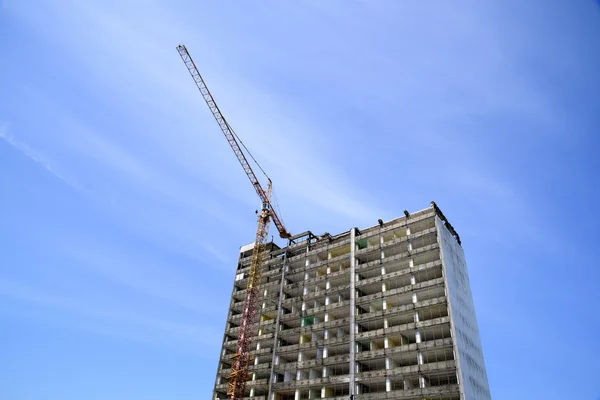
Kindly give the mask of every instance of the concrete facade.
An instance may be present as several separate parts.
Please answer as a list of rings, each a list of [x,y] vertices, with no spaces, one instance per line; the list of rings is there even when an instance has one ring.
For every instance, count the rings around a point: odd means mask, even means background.
[[[245,395],[255,400],[349,399],[419,399],[456,400],[491,399],[463,251],[457,234],[436,205],[432,203],[429,208],[365,229],[354,228],[338,235],[323,234],[317,237],[308,231],[292,237],[284,249],[270,243],[260,291],[261,295],[255,320],[254,359]],[[237,336],[253,246],[243,246],[240,252],[213,394],[213,399],[226,399],[227,379],[231,366],[229,356],[235,352]]]

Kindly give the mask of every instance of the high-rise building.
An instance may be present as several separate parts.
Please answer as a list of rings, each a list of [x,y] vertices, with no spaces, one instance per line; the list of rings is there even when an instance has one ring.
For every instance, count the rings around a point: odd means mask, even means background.
[[[285,248],[269,243],[260,291],[261,295],[255,320],[254,354],[245,396],[254,400],[351,399],[375,400],[380,399],[482,400],[491,399],[463,250],[458,235],[434,202],[428,208],[393,220],[362,229],[354,228],[339,234],[314,235],[309,231],[292,237]],[[231,363],[230,356],[235,350],[253,244],[241,248],[231,298],[213,395],[213,399],[225,399]]]

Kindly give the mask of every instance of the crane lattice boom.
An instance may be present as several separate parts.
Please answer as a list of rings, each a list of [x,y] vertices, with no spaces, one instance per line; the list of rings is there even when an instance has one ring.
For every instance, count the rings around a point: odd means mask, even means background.
[[[272,206],[270,198],[262,187],[250,165],[244,153],[240,147],[236,139],[233,131],[222,114],[198,70],[193,60],[184,45],[178,45],[177,49],[189,72],[217,122],[236,156],[262,202],[268,204],[271,211],[271,217],[279,233],[281,238],[287,238],[291,236],[285,228],[282,222],[275,212]]]
[[[228,378],[228,389],[227,394],[231,400],[241,400],[244,396],[248,374],[248,369],[251,360],[250,349],[254,334],[253,324],[256,313],[260,283],[262,276],[265,253],[270,221],[272,219],[283,239],[291,236],[274,210],[271,203],[272,183],[269,178],[266,192],[262,187],[238,143],[235,134],[221,113],[216,103],[194,63],[185,46],[181,45],[176,48],[226,138],[261,200],[262,208],[258,216],[258,223],[249,271],[247,285],[238,335],[236,353],[231,356],[233,362],[230,374]]]

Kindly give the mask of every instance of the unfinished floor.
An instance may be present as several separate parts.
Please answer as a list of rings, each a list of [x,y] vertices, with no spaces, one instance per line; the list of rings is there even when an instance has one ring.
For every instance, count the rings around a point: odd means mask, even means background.
[[[255,320],[254,359],[245,395],[254,400],[347,399],[352,395],[357,399],[424,399],[450,400],[491,399],[490,395],[464,257],[459,237],[436,205],[432,203],[427,209],[364,229],[355,228],[337,235],[324,234],[317,237],[308,231],[292,237],[284,249],[270,243],[261,286],[261,295]],[[213,395],[213,399],[225,399],[231,363],[229,356],[235,352],[252,248],[244,245],[240,252]]]

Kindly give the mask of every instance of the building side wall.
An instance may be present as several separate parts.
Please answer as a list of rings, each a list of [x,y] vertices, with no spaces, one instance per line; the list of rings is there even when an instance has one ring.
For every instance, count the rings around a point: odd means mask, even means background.
[[[438,229],[442,261],[444,269],[455,348],[456,356],[461,384],[461,399],[468,400],[486,400],[491,398],[481,345],[467,269],[463,250],[441,220],[436,216],[436,225]]]

